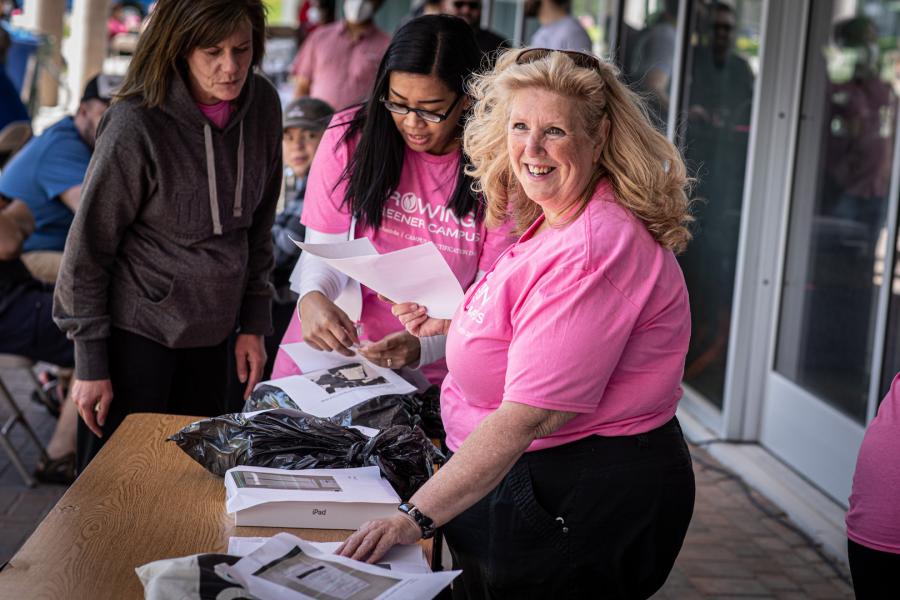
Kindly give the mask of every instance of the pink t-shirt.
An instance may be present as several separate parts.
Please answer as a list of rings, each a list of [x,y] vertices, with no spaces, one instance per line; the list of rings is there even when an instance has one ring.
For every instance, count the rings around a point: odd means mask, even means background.
[[[208,105],[197,102],[196,104],[205,117],[221,129],[226,126],[234,109],[232,105],[229,101],[221,101],[212,105]]]
[[[900,373],[893,380],[889,391],[881,403],[876,416],[867,428],[859,453],[855,470],[846,521],[848,537],[856,543],[878,551],[900,554]]]
[[[470,214],[459,217],[446,206],[456,187],[460,156],[459,151],[438,157],[406,148],[403,167],[399,183],[385,205],[381,227],[377,230],[357,225],[355,238],[368,237],[381,254],[432,241],[444,257],[464,289],[471,286],[479,269],[486,270],[512,241],[507,227],[489,231]],[[343,201],[347,183],[339,180],[350,158],[355,141],[349,146],[340,142],[352,113],[347,110],[335,117],[333,122],[342,124],[326,130],[313,162],[306,186],[302,223],[308,227],[323,233],[342,233],[350,229],[351,216]],[[376,341],[403,328],[386,303],[379,300],[374,292],[363,286],[362,320],[366,339]],[[421,370],[433,383],[440,384],[446,373],[445,361],[441,360]]]
[[[682,393],[680,385],[690,333],[689,301],[683,277],[673,253],[658,245],[641,222],[615,200],[610,184],[603,180],[583,213],[572,223],[563,229],[549,229],[532,238],[543,217],[498,259],[483,279],[471,288],[455,314],[447,340],[448,375],[442,388],[441,405],[448,446],[455,452],[482,420],[506,401],[579,414],[551,436],[533,441],[528,451],[563,445],[591,435],[615,436],[640,434],[661,426],[672,418]]]
[[[356,40],[352,40],[344,20],[315,28],[304,42],[295,60],[293,67],[294,75],[310,81],[309,95],[325,101],[338,111],[365,100],[372,91],[378,66],[390,42],[390,36],[373,25]]]

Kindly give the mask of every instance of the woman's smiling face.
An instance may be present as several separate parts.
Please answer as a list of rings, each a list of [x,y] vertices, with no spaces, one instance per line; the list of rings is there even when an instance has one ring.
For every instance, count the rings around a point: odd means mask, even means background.
[[[439,114],[447,114],[448,109],[453,106],[446,120],[438,123],[427,122],[413,112],[402,115],[395,113],[390,113],[399,132],[408,146],[415,151],[439,155],[445,154],[459,147],[459,122],[466,103],[464,99],[454,104],[457,99],[457,94],[449,89],[444,82],[434,75],[425,75],[394,71],[389,74],[389,91],[385,98],[394,103]]]
[[[537,88],[519,90],[512,96],[507,133],[507,147],[511,166],[526,195],[541,207],[549,222],[553,223],[580,198],[594,174],[600,154],[600,143],[585,132],[578,118],[576,100]]]

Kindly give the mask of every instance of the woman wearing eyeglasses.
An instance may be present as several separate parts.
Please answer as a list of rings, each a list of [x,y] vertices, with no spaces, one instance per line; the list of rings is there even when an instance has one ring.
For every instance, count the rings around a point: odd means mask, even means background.
[[[615,68],[587,54],[539,49],[504,53],[493,71],[475,80],[473,117],[466,124],[464,147],[474,166],[469,170],[487,199],[487,225],[513,214],[520,236],[469,291],[451,321],[427,318],[425,308],[403,302],[392,310],[415,336],[446,334],[449,372],[441,393],[442,416],[452,457],[393,517],[364,523],[338,550],[342,555],[374,561],[395,543],[411,543],[442,526],[460,575],[453,585],[454,598],[648,598],[664,584],[681,546],[692,514],[695,489],[690,457],[675,415],[690,330],[688,295],[675,255],[690,239],[685,169],[677,149],[654,129],[637,97],[620,82]]]
[[[302,221],[307,228],[306,242],[327,243],[368,236],[381,254],[433,241],[465,290],[511,241],[506,230],[488,231],[483,224],[483,211],[464,171],[467,161],[461,150],[462,121],[470,103],[464,92],[467,79],[479,67],[480,55],[470,27],[463,21],[449,16],[427,15],[410,21],[396,33],[380,64],[371,98],[362,107],[337,114],[324,135],[310,172]],[[391,368],[419,367],[431,383],[439,385],[446,373],[442,336],[421,340],[406,332],[375,293],[363,287],[361,313],[354,315],[346,298],[354,296],[352,281],[305,252],[296,266],[293,286],[300,296],[298,313],[284,335],[283,344],[302,340],[320,350],[352,355],[351,347],[361,343],[357,325],[366,341],[360,352],[375,363]],[[289,356],[280,350],[272,376],[281,377],[300,372]]]

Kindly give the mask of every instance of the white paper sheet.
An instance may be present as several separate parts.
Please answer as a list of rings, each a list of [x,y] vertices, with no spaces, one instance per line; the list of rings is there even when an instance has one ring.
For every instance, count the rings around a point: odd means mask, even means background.
[[[358,600],[428,600],[434,597],[461,572],[453,571],[433,573],[407,573],[399,571],[387,571],[380,567],[323,552],[310,543],[287,533],[279,533],[261,547],[230,567],[221,565],[217,568],[242,584],[249,592],[262,600],[314,600],[326,593],[330,597]]]
[[[408,573],[431,573],[430,569],[423,553],[422,547],[417,544],[411,545],[400,545],[392,547],[376,565],[392,570]],[[239,537],[235,536],[229,538],[228,554],[234,556],[247,556],[261,547],[272,538],[268,537]],[[307,542],[325,554],[333,554],[340,546],[342,542]]]
[[[260,384],[274,386],[283,390],[300,409],[307,413],[324,418],[331,417],[360,403],[381,395],[414,393],[416,388],[392,370],[378,366],[358,354],[352,357],[346,357],[334,352],[320,352],[301,342],[281,346],[300,368],[303,374],[267,381]]]
[[[370,253],[371,243],[367,246],[362,242],[368,238],[360,238],[352,241],[334,244],[308,244],[294,240],[295,244],[304,251],[319,257],[331,266],[380,294],[396,302],[415,302],[426,307],[430,316],[450,320],[463,297],[463,290],[452,270],[435,245],[431,242],[384,254]]]

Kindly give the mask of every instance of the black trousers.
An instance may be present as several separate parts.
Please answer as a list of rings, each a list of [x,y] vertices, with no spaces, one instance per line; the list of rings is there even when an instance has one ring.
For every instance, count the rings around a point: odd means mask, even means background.
[[[567,445],[524,454],[501,483],[483,499],[443,527],[455,567],[464,570],[452,585],[455,600],[498,599],[639,599],[648,598],[663,585],[680,550],[693,512],[695,488],[691,459],[678,422],[674,420],[647,434],[623,437],[592,436]]]
[[[0,314],[0,353],[16,354],[68,368],[74,366],[74,345],[55,324],[52,319],[53,292],[51,287],[46,286],[42,289],[37,287],[22,292],[9,307]]]
[[[889,553],[872,549],[848,539],[848,556],[854,590],[857,600],[886,600],[896,598],[900,595],[900,554]]]
[[[102,439],[96,436],[79,420],[77,446],[79,470],[83,470],[126,417],[130,413],[145,412],[206,416],[221,415],[226,382],[227,348],[225,340],[217,346],[185,349],[171,349],[140,335],[113,328],[108,343],[109,366],[114,396],[104,425]]]

